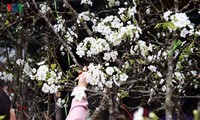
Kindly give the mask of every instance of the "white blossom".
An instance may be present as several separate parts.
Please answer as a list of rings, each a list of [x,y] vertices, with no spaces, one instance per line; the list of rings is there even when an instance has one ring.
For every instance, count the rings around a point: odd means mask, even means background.
[[[130,54],[135,54],[135,50],[134,52],[133,47],[132,45],[130,49]]]
[[[109,51],[110,49],[109,45],[105,39],[100,38],[96,39],[92,37],[88,37],[84,39],[83,42],[79,43],[79,45],[77,47],[77,51],[76,53],[81,57],[87,55],[87,57],[91,57],[92,55],[96,55],[104,51]]]
[[[145,57],[146,57],[147,54],[148,56],[148,48],[145,41],[139,40],[138,43],[139,48],[142,56]]]
[[[193,70],[190,71],[193,76],[197,76],[197,71]]]
[[[150,65],[149,67],[148,65],[148,69],[153,72],[156,72],[157,70],[157,69],[154,65]]]
[[[12,81],[13,79],[13,74],[9,73],[7,73],[4,71],[2,72],[0,72],[0,79],[7,81]]]
[[[144,119],[143,116],[144,109],[145,108],[141,107],[134,113],[134,120],[143,120]]]
[[[54,79],[51,77],[47,80],[48,84],[53,84],[55,79]]]
[[[104,55],[103,59],[107,61],[111,60],[111,58],[113,62],[116,60],[118,53],[117,51],[112,51],[110,52],[105,52]]]
[[[148,55],[150,56],[147,57],[147,59],[149,62],[153,60],[153,56]]]
[[[128,75],[125,74],[125,73],[121,73],[123,74],[119,74],[121,75],[119,76],[121,81],[126,81],[128,79]]]
[[[120,5],[120,1],[116,0],[108,0],[108,5],[111,7],[115,6],[119,6]]]
[[[158,71],[155,73],[159,76],[157,77],[162,77],[162,76],[161,72]]]
[[[136,17],[134,15],[137,13],[136,6],[132,7],[129,7],[128,10],[128,15],[130,19],[131,17],[134,18]]]
[[[44,3],[39,5],[40,9],[40,12],[44,14],[49,11],[51,11],[51,9],[47,4],[45,1]]]
[[[162,84],[163,84],[165,80],[163,79],[161,79],[159,83]]]
[[[107,61],[108,61],[112,58],[111,57],[109,52],[105,52],[107,53],[104,53],[104,55],[103,59]]]
[[[34,68],[30,71],[33,71],[31,72],[35,74],[37,70],[35,69],[37,68]]]
[[[169,15],[173,12],[169,10],[165,12],[163,16],[163,17],[167,22],[169,19]]]
[[[149,15],[150,15],[150,8],[149,6],[146,10],[146,14]]]
[[[58,90],[60,86],[56,86],[55,84],[51,84],[49,87],[49,92],[52,93],[56,93]]]
[[[122,66],[122,67],[127,69],[130,65],[128,61],[126,61]]]
[[[41,66],[39,65],[44,65],[45,61],[42,61],[36,64],[38,65]]]
[[[32,70],[28,63],[25,63],[24,65],[23,72],[27,75],[32,75]]]
[[[162,89],[163,92],[167,91],[166,90],[166,85],[163,85],[161,89]]]
[[[24,60],[20,59],[19,59],[15,62],[19,65],[23,65],[24,64]]]
[[[49,70],[47,66],[45,65],[43,65],[39,67],[36,74],[36,78],[39,80],[46,80],[46,75]]]
[[[126,9],[127,8],[119,8],[118,14],[120,15],[124,13]]]
[[[93,2],[92,4],[92,0],[81,0],[81,4],[87,4],[91,6],[92,6]]]
[[[92,19],[90,18],[94,17],[94,13],[92,13],[88,11],[84,11],[84,12],[79,13],[77,21],[78,25],[79,24],[84,21],[90,21],[91,20],[92,22]],[[93,20],[93,22],[94,22],[94,21]]]
[[[189,19],[185,13],[175,13],[175,14],[170,16],[170,19],[176,28],[174,29],[178,28],[182,28],[190,25],[191,23]]]
[[[56,101],[56,105],[62,108],[63,107],[67,104],[65,104],[65,99],[58,98],[57,103]]]
[[[180,36],[184,38],[186,37],[186,35],[190,32],[185,28],[182,30],[181,31]]]
[[[114,72],[114,71],[113,67],[108,67],[106,68],[106,72],[108,75],[112,75]]]
[[[87,80],[87,84],[88,83],[92,85],[96,85],[100,82],[104,83],[102,82],[104,82],[106,78],[105,77],[105,73],[102,72],[104,71],[101,71],[102,66],[100,65],[94,66],[94,64],[90,64],[88,67],[88,71],[84,73]]]
[[[179,72],[175,72],[174,74],[175,76],[178,80],[182,80],[184,77],[184,75],[183,74]]]
[[[48,93],[49,91],[49,85],[46,84],[48,83],[44,83],[42,89],[42,90],[44,93]]]

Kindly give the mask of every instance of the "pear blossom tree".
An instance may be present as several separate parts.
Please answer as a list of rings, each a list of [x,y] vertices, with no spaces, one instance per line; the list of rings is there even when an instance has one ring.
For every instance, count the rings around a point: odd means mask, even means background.
[[[22,119],[54,119],[58,120],[65,119],[70,103],[71,93],[77,82],[76,75],[77,71],[86,65],[88,70],[84,72],[87,79],[88,86],[86,91],[90,110],[87,119],[97,120],[102,119],[130,119],[141,120],[145,118],[155,120],[164,118],[170,120],[174,118],[185,119],[184,100],[189,100],[193,99],[195,108],[191,106],[189,113],[192,113],[192,110],[197,108],[197,102],[200,98],[199,94],[200,74],[200,31],[199,27],[200,9],[199,10],[200,2],[197,0],[140,0],[105,0],[101,1],[95,0],[58,0],[37,2],[33,0],[23,3],[23,10],[21,13],[17,12],[8,12],[4,3],[1,4],[2,8],[0,12],[0,50],[0,60],[1,64],[0,69],[0,78],[4,85],[3,89],[7,91],[17,109],[17,116]],[[78,94],[77,99],[81,98],[85,93],[77,91],[71,95]],[[150,114],[144,114],[147,109]]]

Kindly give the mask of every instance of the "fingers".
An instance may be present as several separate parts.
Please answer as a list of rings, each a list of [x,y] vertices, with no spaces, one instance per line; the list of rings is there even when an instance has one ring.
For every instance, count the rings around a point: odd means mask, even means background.
[[[83,68],[83,71],[87,71],[87,67],[85,65]]]
[[[78,71],[79,74],[83,74],[82,73],[87,71],[87,67],[85,66],[84,65],[83,69]]]
[[[87,67],[82,68],[84,69],[78,71],[79,74],[78,79],[78,86],[85,87],[87,86],[86,79],[85,75],[81,73],[84,73],[82,72],[87,71]]]

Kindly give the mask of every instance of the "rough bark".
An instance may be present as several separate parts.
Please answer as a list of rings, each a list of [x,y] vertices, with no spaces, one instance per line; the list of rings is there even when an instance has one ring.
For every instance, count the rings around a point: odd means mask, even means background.
[[[167,66],[168,68],[166,78],[166,91],[165,106],[165,114],[166,120],[172,120],[172,103],[173,105],[172,100],[172,76],[174,65],[174,60],[172,55],[169,55],[167,61],[168,61]]]

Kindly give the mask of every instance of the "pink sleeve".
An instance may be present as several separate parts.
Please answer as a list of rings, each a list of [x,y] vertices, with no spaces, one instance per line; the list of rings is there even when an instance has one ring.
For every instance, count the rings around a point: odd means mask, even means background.
[[[67,120],[85,120],[87,115],[88,109],[88,104],[87,100],[84,100],[78,101],[74,98],[73,98],[70,110],[68,115],[66,119]]]

